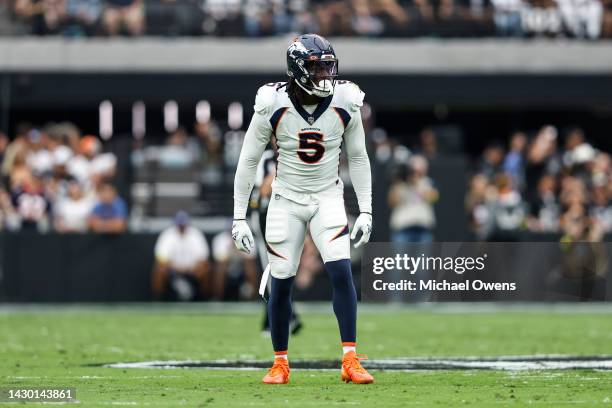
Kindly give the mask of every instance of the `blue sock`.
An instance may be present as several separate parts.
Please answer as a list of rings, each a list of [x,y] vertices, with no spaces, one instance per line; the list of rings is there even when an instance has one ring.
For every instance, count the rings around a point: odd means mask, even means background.
[[[268,306],[269,319],[271,335],[273,346],[275,352],[287,351],[288,347],[289,329],[289,325],[292,312],[291,296],[294,277],[283,279],[278,279],[271,276],[271,285],[270,296]]]
[[[356,320],[357,298],[352,276],[350,260],[346,259],[335,261],[325,263],[325,267],[329,275],[332,282],[333,292],[333,309],[337,319],[338,323],[342,342],[356,342]]]

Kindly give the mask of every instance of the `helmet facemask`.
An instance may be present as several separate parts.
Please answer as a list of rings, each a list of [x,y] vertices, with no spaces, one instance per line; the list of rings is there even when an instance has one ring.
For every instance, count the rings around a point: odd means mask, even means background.
[[[324,98],[333,94],[336,80],[338,73],[338,62],[334,55],[324,55],[320,58],[317,57],[306,60],[298,58],[297,62],[303,73],[300,78],[294,78],[295,82],[307,93],[319,97]]]

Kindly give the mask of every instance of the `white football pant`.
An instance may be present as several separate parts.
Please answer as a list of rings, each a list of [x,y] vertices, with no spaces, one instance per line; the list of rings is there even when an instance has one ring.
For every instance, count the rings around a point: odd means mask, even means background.
[[[304,243],[306,228],[310,229],[311,236],[322,258],[324,263],[337,260],[350,258],[350,247],[349,232],[343,197],[343,186],[341,180],[332,187],[319,193],[309,194],[297,193],[280,188],[273,188],[272,195],[267,214],[265,234],[269,261],[272,276],[279,279],[285,279],[296,275],[298,268]]]

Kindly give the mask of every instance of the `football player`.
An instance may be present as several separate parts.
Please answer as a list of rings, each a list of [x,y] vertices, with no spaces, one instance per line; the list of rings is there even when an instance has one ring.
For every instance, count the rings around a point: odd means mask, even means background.
[[[338,59],[330,43],[320,35],[308,34],[296,37],[287,49],[287,82],[266,84],[259,89],[255,100],[254,113],[245,136],[235,176],[234,189],[234,218],[232,233],[236,246],[247,253],[253,250],[254,240],[245,218],[258,163],[264,150],[273,135],[278,146],[278,168],[272,186],[272,195],[267,215],[265,236],[271,277],[269,308],[271,335],[275,357],[273,365],[262,381],[267,384],[283,384],[289,382],[288,344],[292,286],[298,266],[306,232],[308,228],[330,276],[333,287],[333,308],[338,322],[343,351],[341,378],[346,382],[371,383],[374,379],[361,365],[356,352],[356,293],[351,273],[349,232],[343,197],[343,184],[338,175],[341,146],[345,146],[349,162],[350,176],[357,196],[360,212],[350,236],[353,240],[361,233],[355,248],[368,242],[372,228],[371,201],[371,176],[360,109],[365,95],[356,84],[346,81],[337,81]]]

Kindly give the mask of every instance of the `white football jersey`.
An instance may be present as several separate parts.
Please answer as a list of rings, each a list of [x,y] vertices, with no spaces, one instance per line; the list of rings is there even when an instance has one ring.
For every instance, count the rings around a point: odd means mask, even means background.
[[[339,159],[344,134],[356,127],[352,122],[361,121],[360,108],[363,104],[364,94],[355,83],[345,81],[338,81],[335,87],[334,94],[324,99],[317,105],[303,107],[288,95],[286,83],[273,83],[262,86],[258,91],[255,104],[255,111],[265,116],[270,128],[261,130],[272,134],[276,139],[278,147],[278,165],[275,183],[283,187],[302,193],[312,193],[324,190],[338,181]]]
[[[347,81],[337,81],[333,95],[325,98],[316,106],[302,106],[288,95],[286,82],[270,83],[259,88],[255,101],[254,113],[245,136],[235,176],[234,189],[234,219],[244,219],[251,191],[254,185],[256,170],[262,155],[270,140],[275,136],[278,146],[278,165],[273,189],[297,202],[311,194],[321,192],[341,182],[338,176],[341,147],[346,149],[352,183],[356,193],[361,212],[371,213],[371,176],[360,109],[363,104],[364,94],[355,83]]]

